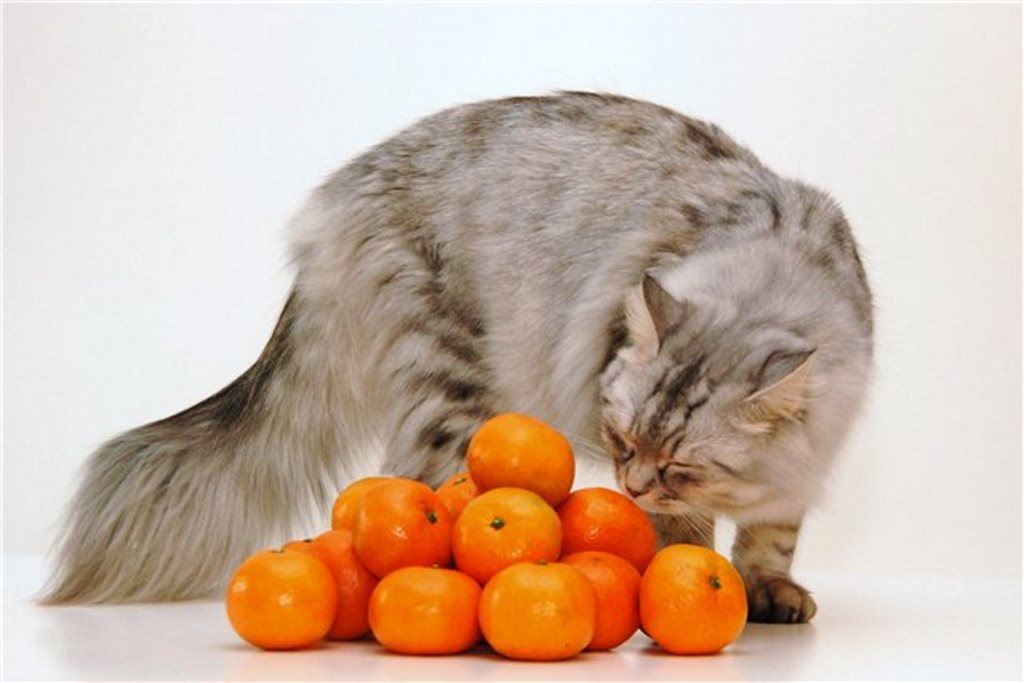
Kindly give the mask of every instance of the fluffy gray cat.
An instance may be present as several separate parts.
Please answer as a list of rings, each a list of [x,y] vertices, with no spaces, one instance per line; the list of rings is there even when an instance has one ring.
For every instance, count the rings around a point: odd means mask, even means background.
[[[808,621],[817,609],[808,592],[791,579],[790,566],[802,518],[814,499],[863,397],[872,357],[872,299],[848,224],[834,200],[810,186],[778,177],[716,127],[646,102],[603,94],[563,93],[468,104],[433,115],[356,158],[318,188],[292,224],[296,282],[265,351],[246,373],[215,395],[177,415],[134,429],[105,444],[90,458],[69,513],[46,599],[50,603],[170,600],[208,595],[222,587],[238,562],[262,543],[285,537],[305,506],[327,507],[353,458],[375,444],[383,445],[382,471],[435,483],[462,467],[466,442],[482,420],[510,409],[539,416],[584,445],[602,441],[622,488],[651,513],[662,542],[712,543],[714,515],[726,514],[738,523],[733,558],[747,584],[753,621]]]

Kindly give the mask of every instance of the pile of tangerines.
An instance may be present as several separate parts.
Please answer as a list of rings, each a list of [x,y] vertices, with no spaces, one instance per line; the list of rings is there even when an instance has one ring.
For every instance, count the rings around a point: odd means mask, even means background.
[[[340,493],[332,511],[332,529],[319,536],[255,554],[240,566],[228,587],[227,610],[232,627],[249,643],[265,649],[298,649],[324,639],[351,640],[371,635],[386,649],[406,655],[453,654],[467,650],[483,639],[497,652],[512,659],[553,660],[570,658],[585,650],[609,650],[628,640],[639,627],[666,651],[678,654],[711,654],[737,639],[748,615],[744,587],[738,572],[723,556],[702,547],[678,544],[656,551],[656,535],[648,516],[626,496],[604,487],[570,491],[575,471],[572,450],[566,438],[545,423],[522,414],[504,413],[484,423],[471,440],[467,452],[468,472],[453,476],[435,491],[416,480],[376,476],[356,481]]]

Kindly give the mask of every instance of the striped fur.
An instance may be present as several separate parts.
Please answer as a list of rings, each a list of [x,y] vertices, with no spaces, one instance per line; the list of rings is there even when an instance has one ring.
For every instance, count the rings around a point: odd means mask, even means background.
[[[259,361],[231,386],[187,411],[117,437],[92,455],[70,509],[47,599],[54,603],[183,599],[218,591],[237,562],[263,542],[283,539],[302,511],[322,511],[358,455],[376,444],[383,445],[382,471],[438,482],[461,465],[466,442],[479,423],[499,410],[534,413],[563,431],[584,451],[604,437],[622,482],[651,509],[663,538],[708,538],[715,512],[758,523],[797,517],[810,502],[860,399],[870,357],[871,303],[864,274],[845,218],[824,193],[778,177],[716,127],[658,106],[612,95],[564,93],[468,104],[431,116],[349,162],[315,191],[290,227],[296,282],[279,324]],[[678,463],[659,480],[644,479],[637,464],[692,451],[695,436],[732,445],[717,454],[746,503],[711,505],[681,499],[699,473]],[[813,345],[815,361],[807,386],[822,387],[774,427],[747,434],[726,419],[744,399],[784,377]],[[754,444],[766,454],[758,467],[737,460],[752,456]],[[729,372],[756,365],[741,382]],[[643,297],[645,275],[657,278]],[[652,314],[653,295],[663,304]]]

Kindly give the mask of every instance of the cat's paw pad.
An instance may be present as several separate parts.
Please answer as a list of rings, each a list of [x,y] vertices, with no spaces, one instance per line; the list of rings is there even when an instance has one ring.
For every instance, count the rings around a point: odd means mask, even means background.
[[[816,604],[808,591],[788,578],[780,577],[760,577],[749,580],[747,589],[748,605],[748,621],[760,623],[805,623],[811,621],[817,610]]]

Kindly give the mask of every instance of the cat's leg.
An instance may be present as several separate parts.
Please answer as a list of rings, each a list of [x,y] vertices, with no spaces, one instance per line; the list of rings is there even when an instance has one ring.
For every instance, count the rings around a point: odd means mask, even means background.
[[[712,516],[699,513],[683,515],[656,513],[649,514],[657,534],[659,548],[672,544],[681,543],[699,545],[714,549],[714,534],[715,522]]]
[[[808,591],[793,581],[790,575],[790,569],[800,528],[800,522],[787,524],[783,523],[766,523],[739,525],[733,548],[733,562],[744,578],[748,595],[749,621],[767,623],[804,623],[810,621],[817,609],[816,604]]]
[[[468,441],[481,423],[495,413],[490,377],[483,363],[479,328],[456,316],[437,315],[437,306],[410,313],[409,318],[395,326],[383,358],[382,372],[388,387],[385,453],[381,468],[382,473],[418,479],[435,487],[465,466],[464,459]]]

